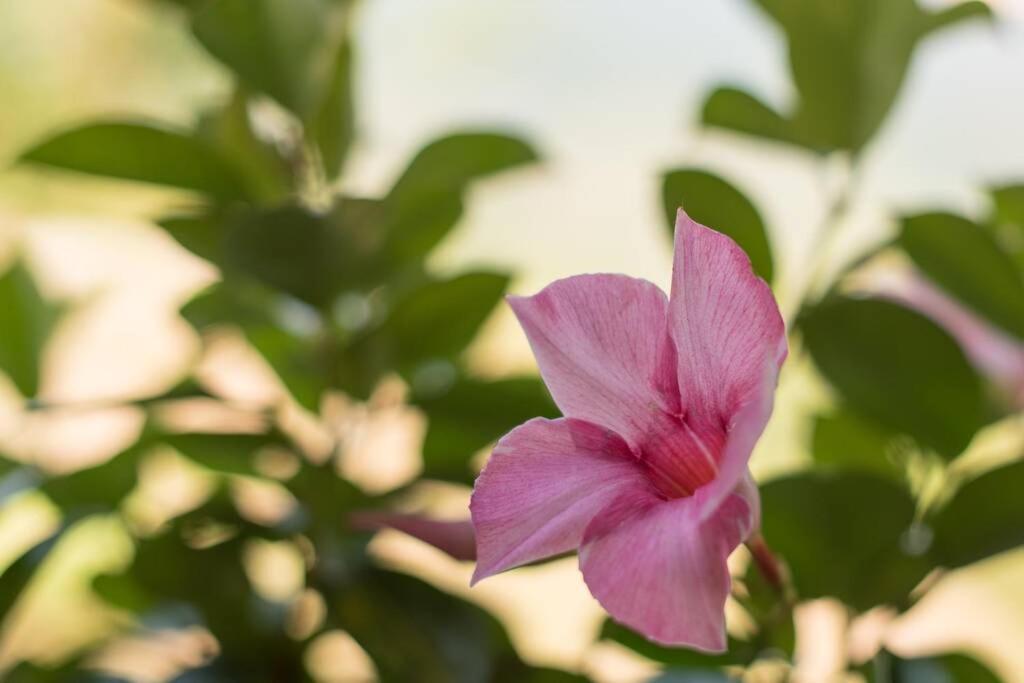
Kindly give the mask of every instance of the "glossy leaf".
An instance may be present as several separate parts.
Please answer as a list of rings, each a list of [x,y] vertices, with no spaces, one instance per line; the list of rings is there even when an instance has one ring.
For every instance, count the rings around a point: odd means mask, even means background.
[[[42,298],[30,273],[20,261],[15,261],[0,278],[0,368],[9,378],[24,397],[33,398],[39,390],[42,354],[60,316],[60,308]]]
[[[757,0],[758,4],[783,31],[788,45],[790,69],[798,96],[792,110],[782,115],[750,95],[735,89],[720,89],[705,103],[703,122],[770,139],[781,140],[822,152],[837,150],[859,151],[877,131],[897,98],[917,44],[930,33],[971,18],[992,15],[986,4],[974,0],[939,13],[928,13],[913,0],[839,0],[827,3],[810,0]]]
[[[907,434],[948,460],[962,453],[976,432],[987,423],[988,410],[981,381],[955,341],[926,317],[890,302],[882,300],[833,297],[804,313],[799,322],[807,346],[818,368],[839,394],[847,405],[891,430]]]
[[[441,395],[422,397],[414,396],[414,401],[428,416],[428,429],[423,445],[424,477],[470,482],[474,474],[469,467],[472,456],[516,426],[534,417],[555,417],[559,414],[542,382],[535,378],[518,378],[489,381],[460,378]]]
[[[972,657],[960,654],[949,654],[938,656],[910,659],[904,659],[883,651],[875,659],[871,666],[865,666],[868,683],[1002,683],[992,671]]]
[[[1024,484],[1024,461],[1017,461],[990,471],[963,485],[945,507],[939,511],[932,522],[935,534],[934,553],[938,560],[947,566],[956,567],[978,561],[995,554],[1024,545],[1024,498],[1021,494]]]
[[[662,199],[670,235],[674,228],[677,209],[683,207],[692,219],[729,236],[742,247],[750,259],[755,273],[770,283],[773,277],[773,262],[771,249],[763,220],[755,207],[741,191],[725,180],[709,172],[697,169],[679,169],[668,172],[662,179]]]
[[[243,183],[234,169],[214,148],[190,134],[140,123],[96,123],[61,133],[23,153],[20,160],[61,169],[114,178],[144,182],[199,192],[221,200],[244,198],[246,193]]]
[[[392,260],[400,264],[417,263],[451,231],[462,212],[464,196],[471,183],[483,177],[537,160],[537,155],[529,145],[519,139],[500,134],[480,132],[454,134],[431,142],[418,153],[394,185],[384,202],[385,216],[384,223],[388,241],[386,248]]]
[[[1024,274],[1010,256],[1003,251],[990,232],[962,217],[944,213],[931,213],[908,217],[903,220],[899,244],[927,276],[947,292],[996,325],[1024,340]]]
[[[789,566],[800,599],[834,596],[858,610],[866,610],[879,604],[906,605],[910,592],[931,568],[925,557],[908,555],[904,550],[904,538],[914,519],[915,504],[904,488],[885,479],[861,473],[837,473],[807,472],[770,481],[761,487],[763,534],[768,544]]]

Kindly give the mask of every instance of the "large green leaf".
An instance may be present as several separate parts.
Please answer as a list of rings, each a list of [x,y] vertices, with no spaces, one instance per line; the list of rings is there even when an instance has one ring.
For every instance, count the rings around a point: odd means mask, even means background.
[[[756,273],[770,283],[773,277],[773,262],[771,249],[763,220],[755,207],[741,191],[722,178],[704,170],[694,169],[677,169],[664,174],[662,184],[662,199],[670,235],[674,228],[677,209],[682,207],[692,219],[727,235],[737,242],[746,252]]]
[[[21,160],[61,169],[121,179],[145,182],[200,192],[219,199],[236,199],[246,197],[245,187],[235,170],[212,146],[189,133],[138,123],[109,122],[87,125],[57,135],[24,153]]]
[[[1024,498],[1024,461],[1017,461],[986,473],[962,486],[945,508],[939,511],[932,522],[935,534],[934,553],[939,561],[951,567],[961,566],[1024,545]]]
[[[0,573],[0,621],[4,620],[23,593],[62,535],[63,528],[37,544],[24,553]]]
[[[162,440],[191,460],[215,471],[230,474],[254,475],[253,460],[258,451],[269,446],[278,446],[283,444],[281,439],[272,434],[218,433],[184,433],[164,436]]]
[[[455,481],[470,481],[473,475],[468,465],[474,454],[518,425],[534,417],[556,417],[558,413],[542,382],[535,378],[517,378],[489,381],[461,378],[442,394],[425,397],[414,396],[414,402],[428,415],[429,425],[423,446],[424,476]]]
[[[828,468],[860,470],[899,480],[904,478],[903,464],[895,459],[898,437],[875,423],[846,409],[838,409],[829,413],[820,414],[815,417],[812,435],[811,454],[818,465]]]
[[[60,316],[60,308],[44,300],[37,289],[32,276],[21,262],[17,260],[0,278],[0,370],[10,378],[23,396],[31,398],[38,394],[42,354]]]
[[[730,638],[726,652],[719,654],[710,654],[684,648],[665,647],[652,642],[634,631],[607,618],[602,627],[599,639],[613,641],[647,658],[670,667],[691,668],[710,668],[736,664],[745,664],[752,660],[755,653],[750,650],[746,643]]]
[[[270,96],[283,106],[302,117],[312,110],[320,96],[325,66],[322,62],[330,33],[330,3],[325,0],[214,0],[203,3],[193,15],[192,29],[199,42],[215,57],[232,70],[247,87]]]
[[[1007,185],[993,190],[992,195],[994,206],[992,221],[996,227],[997,233],[1002,239],[1002,245],[1014,258],[1018,268],[1024,271],[1024,185]]]
[[[922,556],[911,556],[905,552],[903,540],[914,519],[915,504],[904,488],[888,480],[863,473],[836,473],[808,472],[773,480],[761,487],[763,534],[768,544],[789,565],[799,597],[806,599],[828,596],[836,597],[858,610],[865,610],[880,604],[906,605],[909,593],[931,568]]]
[[[137,485],[139,461],[152,443],[143,439],[103,463],[74,472],[48,477],[39,487],[62,511],[83,514],[87,512],[114,512],[124,499]]]
[[[798,96],[791,111],[781,115],[752,96],[734,89],[717,90],[704,106],[704,122],[776,140],[781,139],[816,151],[859,150],[877,131],[897,97],[918,42],[934,31],[972,17],[991,16],[987,5],[975,0],[934,15],[922,10],[914,0],[756,0],[783,31],[788,44],[790,68]]]
[[[851,408],[893,430],[907,434],[948,459],[958,456],[988,419],[988,409],[981,381],[955,341],[926,317],[888,301],[872,299],[855,299],[836,296],[823,302],[801,316],[798,324],[817,367]]]
[[[991,232],[962,217],[945,213],[930,213],[908,217],[903,220],[899,244],[921,270],[944,289],[984,317],[1019,338],[1024,339],[1024,275],[1013,260],[1000,246]]]
[[[537,160],[537,156],[531,147],[519,139],[495,133],[480,132],[455,134],[433,141],[419,152],[394,185],[384,202],[385,215],[384,228],[388,241],[387,250],[393,260],[399,263],[418,263],[452,228],[462,213],[464,193],[475,179]]]

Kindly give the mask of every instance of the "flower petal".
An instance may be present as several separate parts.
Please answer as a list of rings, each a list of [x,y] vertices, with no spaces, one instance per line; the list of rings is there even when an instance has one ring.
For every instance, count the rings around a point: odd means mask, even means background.
[[[724,608],[731,586],[727,557],[751,531],[754,523],[754,514],[748,502],[740,495],[730,495],[707,519],[703,519],[699,502],[693,497],[665,500],[628,492],[601,512],[587,529],[580,551],[580,567],[590,591],[612,617],[654,641],[664,645],[685,646],[711,652],[722,652],[726,645]]]
[[[678,382],[682,412],[690,423],[710,429],[725,427],[728,437],[719,459],[721,483],[716,481],[720,493],[732,491],[742,476],[752,448],[770,415],[778,371],[787,354],[785,326],[771,291],[767,284],[753,273],[747,255],[730,238],[694,222],[680,208],[677,219],[672,289],[669,309],[670,331],[678,355]]]
[[[667,335],[667,300],[665,294],[650,282],[619,275],[584,275],[557,281],[533,297],[510,297],[509,302],[527,335],[545,382],[558,406],[565,416],[584,420],[613,429],[635,448],[643,439],[650,421],[659,410],[674,413],[678,406],[673,349]]]
[[[612,432],[584,421],[569,419],[548,420],[537,418],[520,426],[501,439],[475,485],[470,508],[476,533],[478,563],[473,578],[475,582],[509,568],[572,550],[579,546],[585,529],[596,513],[624,491],[636,489],[649,492],[651,486],[623,440]]]
[[[456,560],[474,560],[476,555],[474,529],[470,520],[440,520],[420,515],[374,510],[367,510],[354,513],[348,518],[353,530],[372,531],[389,528],[401,531],[441,550]]]

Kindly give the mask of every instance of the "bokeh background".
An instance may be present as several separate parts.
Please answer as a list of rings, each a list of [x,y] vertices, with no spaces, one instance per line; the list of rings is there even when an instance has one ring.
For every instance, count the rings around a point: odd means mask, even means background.
[[[1024,190],[1024,2],[981,3],[783,0],[677,3],[335,0],[0,0],[0,449],[5,461],[0,489],[0,607],[4,610],[0,662],[11,680],[67,680],[116,675],[128,680],[557,681],[719,680],[722,670],[754,680],[1024,681],[1024,509],[1019,462],[1024,449]],[[791,566],[799,604],[776,624],[776,604],[761,614],[743,550],[733,557],[742,594],[729,608],[734,657],[711,661],[653,647],[606,622],[570,557],[513,572],[468,589],[471,566],[398,532],[350,529],[350,513],[376,507],[464,519],[469,487],[493,440],[529,416],[552,413],[523,336],[499,295],[533,292],[557,277],[586,272],[624,272],[667,286],[672,260],[666,209],[681,202],[699,219],[734,235],[772,285],[794,334],[772,421],[751,463],[765,490],[766,537]],[[174,132],[170,138],[82,127],[113,120]],[[960,667],[949,653],[967,653],[995,673]],[[723,86],[754,94],[780,116]]]

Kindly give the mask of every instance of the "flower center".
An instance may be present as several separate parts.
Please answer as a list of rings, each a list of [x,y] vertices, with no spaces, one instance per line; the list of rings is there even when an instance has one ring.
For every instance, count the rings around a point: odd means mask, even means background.
[[[663,420],[659,420],[641,448],[641,459],[646,468],[649,477],[660,493],[668,498],[677,498],[689,496],[716,477],[718,472],[718,463],[725,441],[725,431],[718,427],[689,421],[666,414]]]

